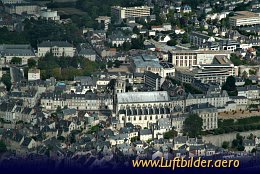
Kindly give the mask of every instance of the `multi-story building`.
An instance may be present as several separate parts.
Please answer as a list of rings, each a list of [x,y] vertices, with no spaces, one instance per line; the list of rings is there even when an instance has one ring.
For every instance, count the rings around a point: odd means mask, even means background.
[[[149,124],[154,123],[156,123],[159,119],[164,118],[170,118],[170,107],[167,106],[167,107],[162,106],[162,107],[155,108],[157,107],[146,107],[148,108],[142,107],[131,107],[127,109],[125,109],[119,110],[119,124],[122,126],[129,122],[136,126],[141,126],[142,128],[149,127]]]
[[[95,51],[91,49],[81,48],[78,52],[78,56],[81,56],[91,61],[95,61],[96,59],[96,52]]]
[[[143,73],[147,71],[150,71],[156,74],[158,74],[164,78],[167,76],[173,76],[175,72],[175,70],[174,65],[163,62],[160,63],[158,58],[157,57],[153,55],[149,55],[143,54],[143,55],[132,57],[130,59],[131,67],[134,73]]]
[[[160,89],[161,86],[165,79],[160,76],[160,75],[153,73],[149,71],[148,71],[144,73],[144,81],[145,87],[146,85],[149,89],[156,90],[156,91]]]
[[[35,15],[39,14],[40,10],[40,7],[37,5],[29,3],[19,3],[15,4],[6,4],[5,7],[5,12],[9,13],[10,14],[18,14],[20,15],[24,13],[29,14]]]
[[[103,24],[104,26],[104,30],[107,30],[109,25],[111,22],[111,17],[105,16],[99,16],[99,17],[95,19],[99,24]]]
[[[177,50],[169,52],[169,59],[175,67],[189,67],[195,65],[210,64],[212,63],[215,56],[226,56],[229,60],[230,58],[230,51],[216,51],[210,50],[206,51],[198,50]]]
[[[193,113],[198,114],[198,116],[202,118],[203,122],[203,130],[210,130],[217,129],[218,127],[218,112],[217,108],[208,103],[203,103],[199,104],[195,104],[188,107],[188,111]]]
[[[211,36],[208,36],[207,34],[196,32],[191,32],[189,36],[190,40],[190,42],[192,45],[200,47],[207,42],[215,42],[215,38]]]
[[[165,91],[154,91],[150,92],[135,92],[119,93],[117,94],[116,103],[116,113],[120,112],[118,111],[120,110],[124,110],[132,108],[155,108],[166,107],[170,107],[171,105],[170,99],[168,93]]]
[[[260,24],[260,15],[257,13],[246,11],[237,11],[239,12],[235,12],[235,16],[233,16],[229,18],[230,22],[230,25],[235,27],[242,26],[252,25],[256,25]]]
[[[30,69],[28,72],[28,81],[40,80],[40,69]]]
[[[73,46],[73,45],[65,41],[43,41],[42,43],[38,44],[38,57],[43,57],[47,54],[45,53],[51,53],[55,56],[59,57],[64,56],[73,57],[75,54],[75,50],[76,50]]]
[[[212,91],[205,94],[188,94],[188,95],[185,100],[185,103],[186,107],[187,107],[191,105],[195,104],[210,103],[208,104],[212,105],[217,108],[224,107],[228,101],[232,101],[231,100],[226,91]]]
[[[210,83],[210,82],[222,84],[225,82],[228,76],[234,76],[238,74],[238,68],[232,64],[211,64],[209,65],[201,65],[195,66],[191,68],[176,68],[175,77],[180,81],[186,83],[193,83],[194,80],[199,80],[203,83]]]
[[[31,46],[26,44],[18,44],[14,45],[10,44],[2,44],[4,45],[0,45],[0,55],[3,59],[4,58],[6,64],[9,64],[11,61],[13,57],[18,57],[22,59],[21,65],[26,65],[28,61],[28,59],[33,58],[37,57],[36,56]]]
[[[24,2],[23,0],[2,0],[0,1],[4,4],[18,4]]]
[[[117,47],[121,46],[126,42],[131,42],[131,38],[130,36],[126,36],[122,33],[118,32],[120,33],[112,34],[113,35],[109,36],[108,41],[112,46],[116,46]]]
[[[113,100],[111,96],[109,95],[97,94],[93,93],[79,94],[68,94],[64,93],[62,94],[54,92],[51,92],[47,93],[43,93],[41,96],[41,106],[47,110],[56,110],[59,105],[62,109],[65,105],[69,108],[74,108],[78,110],[91,110],[96,111],[102,109],[108,109],[112,110],[113,108]]]
[[[260,89],[257,85],[253,85],[251,86],[241,87],[237,87],[238,95],[239,96],[243,96],[249,99],[256,99],[260,98]]]
[[[125,19],[131,17],[146,17],[150,16],[150,7],[146,6],[132,7],[127,7],[113,6],[112,8],[111,6],[111,11],[112,15],[113,15],[118,19]]]
[[[47,20],[59,21],[60,20],[60,16],[59,16],[57,11],[53,11],[49,9],[44,9],[46,10],[41,10],[40,13],[40,18]]]

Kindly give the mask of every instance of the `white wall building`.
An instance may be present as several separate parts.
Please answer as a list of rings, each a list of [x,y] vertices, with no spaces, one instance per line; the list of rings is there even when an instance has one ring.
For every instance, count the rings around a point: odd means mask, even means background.
[[[260,24],[260,15],[257,13],[246,11],[238,11],[240,12],[235,12],[235,16],[230,17],[230,25],[233,26],[237,27],[238,26],[255,25],[256,25]]]
[[[60,16],[59,16],[57,11],[53,11],[49,9],[47,10],[42,10],[40,13],[40,18],[47,20],[59,21],[60,20]]]
[[[176,67],[189,67],[194,65],[211,64],[213,61],[215,56],[226,56],[229,60],[230,58],[230,51],[214,51],[210,50],[206,51],[198,50],[174,50],[176,51],[171,51],[169,57],[171,58],[172,62],[172,64]]]
[[[113,15],[117,17],[119,19],[123,19],[131,17],[145,17],[150,16],[150,7],[146,6],[132,7],[127,7],[113,6],[112,8],[111,6],[111,11]]]
[[[73,46],[73,45],[65,41],[43,41],[42,43],[38,44],[38,57],[43,57],[47,54],[45,53],[51,53],[55,56],[59,57],[64,56],[73,57],[75,54],[76,49]]]
[[[28,72],[28,79],[29,81],[40,80],[40,69],[30,69]]]

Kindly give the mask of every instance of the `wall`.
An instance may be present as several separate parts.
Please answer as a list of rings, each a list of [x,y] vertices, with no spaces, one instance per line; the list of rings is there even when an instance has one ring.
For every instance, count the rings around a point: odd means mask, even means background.
[[[207,142],[205,143],[211,142],[213,144],[217,146],[222,146],[222,143],[225,141],[227,141],[231,143],[236,137],[236,135],[238,132],[234,132],[236,133],[232,133],[217,135],[212,135],[204,136],[202,137],[203,141]],[[247,136],[246,137],[250,135],[251,133],[257,136],[260,136],[260,130],[255,130],[255,131],[239,132],[239,134],[243,136]]]

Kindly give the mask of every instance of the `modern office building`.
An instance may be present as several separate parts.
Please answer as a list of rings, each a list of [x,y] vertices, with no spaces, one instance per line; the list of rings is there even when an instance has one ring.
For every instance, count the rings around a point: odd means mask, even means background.
[[[148,6],[131,7],[126,7],[115,6],[111,7],[111,11],[112,15],[113,15],[118,19],[125,19],[131,17],[146,17],[150,16],[150,7]]]
[[[177,79],[182,82],[187,83],[193,83],[194,80],[199,80],[203,83],[210,83],[210,82],[214,83],[218,83],[222,85],[226,80],[228,76],[234,76],[238,74],[238,68],[232,64],[208,64],[204,65],[200,65],[189,68],[177,68],[175,74],[176,79]]]
[[[210,64],[212,63],[215,56],[224,56],[228,58],[229,60],[231,51],[217,51],[209,50],[205,51],[201,50],[175,50],[170,52],[169,53],[169,59],[173,65],[177,68],[178,67],[188,67],[196,65]]]
[[[260,24],[260,15],[257,13],[252,12],[248,11],[237,11],[239,12],[235,12],[235,16],[233,16],[229,18],[230,22],[230,25],[236,27],[240,26],[255,25]]]
[[[160,90],[160,88],[165,79],[166,78],[163,78],[158,74],[153,73],[153,72],[148,71],[144,73],[144,82],[145,86],[152,90],[156,90],[156,91]]]

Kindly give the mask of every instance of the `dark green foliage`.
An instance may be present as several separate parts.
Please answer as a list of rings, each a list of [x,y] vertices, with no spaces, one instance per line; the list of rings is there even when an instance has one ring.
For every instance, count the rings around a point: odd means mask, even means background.
[[[255,116],[253,117],[246,118],[240,119],[238,119],[235,121],[232,119],[218,120],[218,129],[216,129],[212,132],[217,135],[218,134],[228,133],[235,132],[240,132],[254,130],[260,130],[260,117]]]
[[[243,137],[239,134],[237,134],[236,137],[236,139],[232,141],[232,148],[234,148],[238,150],[239,151],[244,151],[244,148],[246,148],[242,145],[243,141]]]
[[[22,44],[29,43],[26,37],[24,32],[18,33],[20,32],[15,32],[7,31],[9,30],[5,27],[1,28],[0,29],[0,44]]]
[[[89,60],[85,59],[81,57],[56,57],[51,54],[46,54],[46,56],[39,59],[38,63],[38,67],[41,71],[41,73],[42,79],[51,78],[49,77],[54,77],[58,80],[72,80],[75,76],[86,75],[90,75],[97,71],[103,70],[106,66],[102,63],[93,62]],[[78,67],[80,64],[80,68]]]
[[[10,63],[12,64],[16,64],[17,65],[22,63],[22,58],[16,57],[14,57],[12,58]]]
[[[0,143],[0,153],[3,153],[7,151],[7,148],[5,143],[1,140]]]
[[[189,114],[187,118],[185,119],[184,124],[183,132],[190,137],[197,137],[201,135],[203,123],[202,117],[201,119],[197,114]]]
[[[171,130],[169,131],[164,133],[164,139],[171,139],[177,136],[178,132],[175,131],[175,130]]]
[[[236,83],[236,81],[235,77],[231,76],[229,76],[226,80],[226,81],[222,87],[222,90],[226,90],[227,91],[229,95],[234,96],[238,95],[237,94],[237,91],[235,83]]]
[[[6,86],[8,92],[10,90],[12,85],[11,81],[11,77],[10,74],[4,74],[1,79],[1,80]]]
[[[171,39],[171,40],[167,42],[168,47],[169,46],[173,46],[177,45],[177,41],[173,39]]]
[[[37,63],[34,59],[30,58],[32,59],[28,59],[28,66],[29,68],[33,68],[36,67]]]
[[[229,146],[229,142],[225,141],[222,143],[222,148],[227,149]]]

